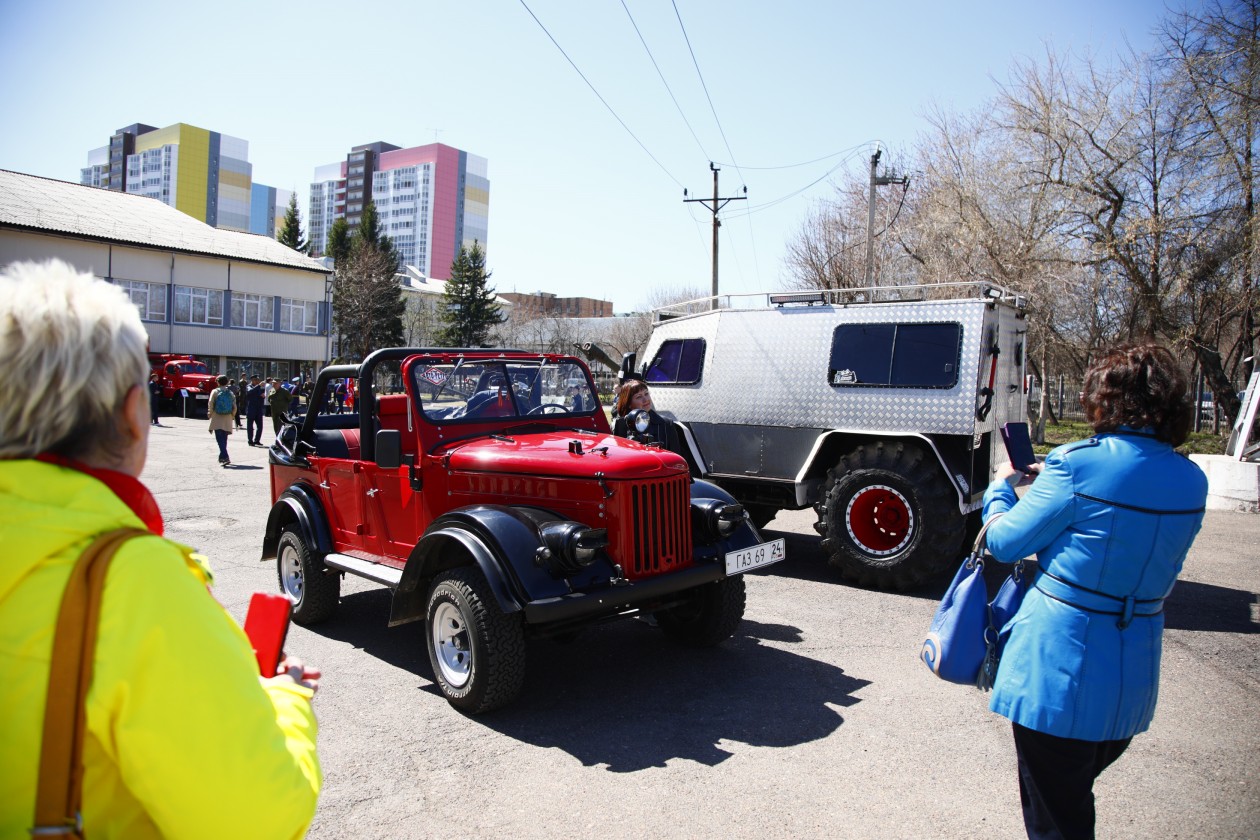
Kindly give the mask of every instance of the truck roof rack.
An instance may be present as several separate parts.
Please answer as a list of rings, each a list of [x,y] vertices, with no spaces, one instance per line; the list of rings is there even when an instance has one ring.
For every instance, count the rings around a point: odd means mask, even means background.
[[[653,323],[720,310],[758,309],[821,305],[842,307],[875,303],[914,302],[933,300],[973,300],[980,299],[1005,302],[1022,310],[1026,305],[1026,298],[1005,287],[982,281],[896,285],[835,289],[811,289],[795,291],[761,292],[719,295],[657,307],[651,311]]]

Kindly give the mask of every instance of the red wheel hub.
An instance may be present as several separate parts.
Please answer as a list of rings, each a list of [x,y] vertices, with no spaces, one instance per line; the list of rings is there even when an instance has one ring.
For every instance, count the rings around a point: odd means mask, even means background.
[[[913,530],[914,518],[908,501],[905,496],[893,488],[885,485],[872,485],[857,492],[849,502],[846,513],[846,524],[849,535],[859,548],[871,554],[884,555],[894,553],[907,543]]]

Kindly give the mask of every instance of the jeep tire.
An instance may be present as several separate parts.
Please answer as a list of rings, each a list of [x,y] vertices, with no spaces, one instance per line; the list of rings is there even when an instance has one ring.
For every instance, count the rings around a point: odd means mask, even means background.
[[[291,617],[296,623],[303,626],[313,625],[331,617],[339,604],[340,575],[327,569],[322,561],[322,557],[306,544],[295,527],[289,526],[283,532],[279,541],[277,553],[277,568],[281,591],[293,602]]]
[[[429,594],[426,627],[426,647],[436,683],[451,705],[469,714],[477,714],[501,707],[515,699],[523,686],[525,670],[525,642],[521,614],[504,614],[496,603],[481,570],[467,565],[449,570],[435,579]]]
[[[746,601],[745,579],[740,575],[705,584],[683,593],[684,601],[672,607],[653,613],[659,626],[672,641],[692,647],[711,647],[732,636],[743,617]]]
[[[822,546],[843,578],[881,589],[906,590],[937,576],[958,559],[966,521],[959,512],[954,490],[924,450],[910,443],[892,441],[865,443],[844,454],[828,475],[821,501],[815,506],[820,518],[814,527],[823,535]]]

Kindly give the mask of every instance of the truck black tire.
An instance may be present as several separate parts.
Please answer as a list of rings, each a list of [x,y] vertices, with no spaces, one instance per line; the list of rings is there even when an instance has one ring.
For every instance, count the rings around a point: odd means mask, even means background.
[[[481,571],[473,566],[453,568],[435,580],[429,594],[426,629],[428,655],[438,687],[451,705],[469,714],[478,714],[509,704],[521,691],[525,673],[525,642],[521,614],[504,614],[497,604]]]
[[[339,604],[340,574],[326,570],[320,555],[307,546],[295,527],[289,526],[283,532],[279,541],[277,553],[277,568],[281,591],[293,602],[291,616],[293,621],[303,626],[313,625],[331,617]]]
[[[821,544],[842,576],[864,586],[904,591],[935,577],[959,559],[966,519],[959,513],[955,490],[922,447],[898,441],[866,443],[844,454],[829,473],[822,499],[816,507],[820,517],[815,527],[824,538]]]
[[[743,617],[746,601],[746,591],[742,574],[703,585],[684,593],[684,603],[654,613],[657,623],[671,640],[692,647],[712,647],[733,635]]]

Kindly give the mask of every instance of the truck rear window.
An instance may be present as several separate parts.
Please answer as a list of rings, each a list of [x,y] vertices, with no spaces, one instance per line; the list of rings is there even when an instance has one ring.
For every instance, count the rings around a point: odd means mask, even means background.
[[[830,385],[840,387],[871,386],[948,389],[957,383],[961,349],[962,327],[957,323],[876,323],[841,325],[835,329],[832,342],[828,378]]]
[[[671,384],[694,384],[700,381],[703,365],[705,343],[704,339],[673,339],[664,341],[656,353],[646,371],[645,378],[648,383]]]

